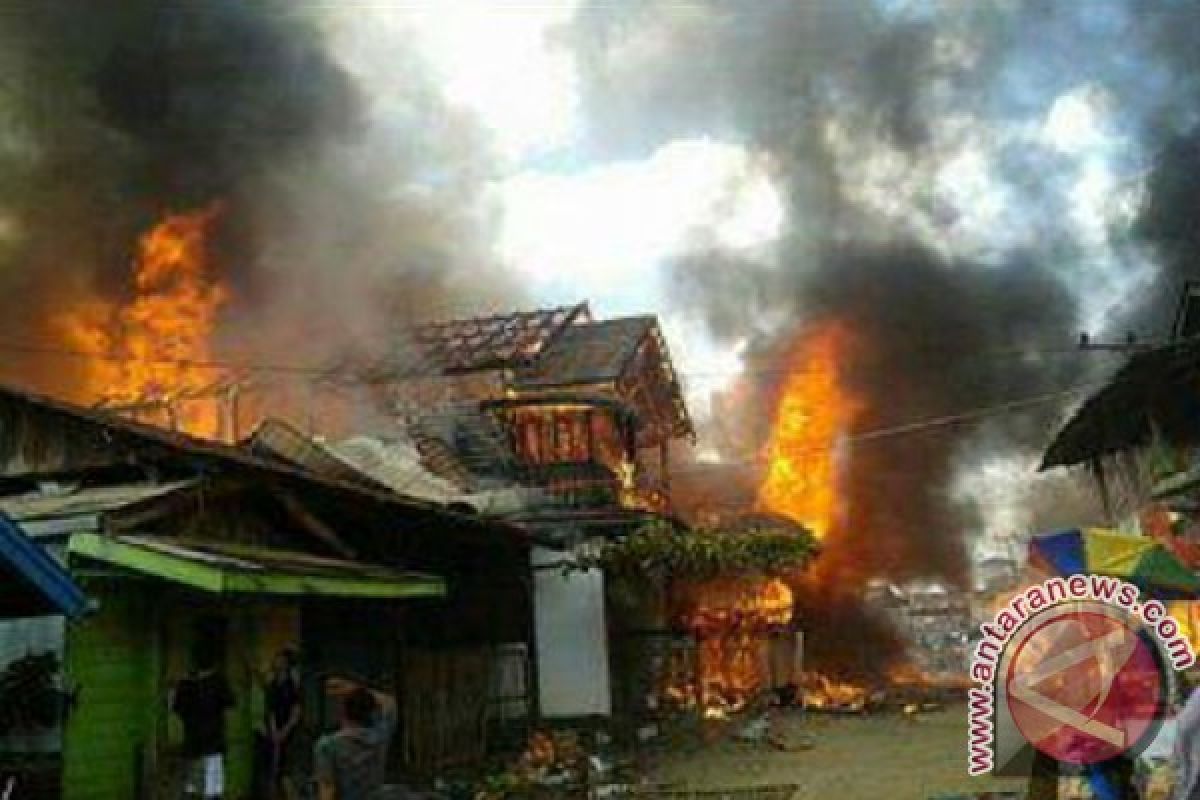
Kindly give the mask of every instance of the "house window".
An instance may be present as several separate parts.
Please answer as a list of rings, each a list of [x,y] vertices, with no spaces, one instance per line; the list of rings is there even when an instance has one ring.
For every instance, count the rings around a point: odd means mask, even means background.
[[[555,439],[555,453],[557,462],[569,462],[574,460],[574,455],[572,437],[572,429],[570,416],[566,414],[557,414],[554,421]]]
[[[516,440],[521,457],[531,464],[558,463],[580,463],[592,460],[591,442],[593,432],[590,427],[593,415],[586,411],[548,411],[524,415],[516,424]]]
[[[591,416],[591,430],[594,447],[593,457],[596,461],[613,469],[624,462],[624,450],[621,443],[621,435],[610,413],[600,412]]]
[[[537,418],[523,420],[519,426],[519,437],[521,453],[524,459],[530,463],[538,463],[542,461],[541,435],[539,422]]]

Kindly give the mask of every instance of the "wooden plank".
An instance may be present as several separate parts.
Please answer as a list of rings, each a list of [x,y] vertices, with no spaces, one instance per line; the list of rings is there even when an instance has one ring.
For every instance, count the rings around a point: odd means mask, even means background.
[[[85,624],[69,628],[66,652],[67,680],[81,687],[80,703],[68,719],[64,734],[64,766],[63,797],[67,800],[89,800],[96,798],[135,797],[137,788],[136,753],[143,739],[150,708],[154,707],[150,677],[146,669],[147,648],[144,610],[138,601],[138,590],[125,587],[120,593],[95,587],[103,600],[100,611]]]
[[[288,596],[322,596],[391,599],[444,596],[446,592],[445,580],[435,576],[401,573],[384,576],[357,575],[348,569],[346,574],[294,574],[264,567],[260,571],[248,572],[225,568],[209,561],[199,562],[96,534],[78,534],[71,538],[70,553],[102,561],[214,594],[249,593]]]
[[[355,551],[341,539],[335,531],[314,515],[291,492],[284,490],[280,490],[274,494],[286,511],[308,533],[343,557],[352,560],[357,558]]]

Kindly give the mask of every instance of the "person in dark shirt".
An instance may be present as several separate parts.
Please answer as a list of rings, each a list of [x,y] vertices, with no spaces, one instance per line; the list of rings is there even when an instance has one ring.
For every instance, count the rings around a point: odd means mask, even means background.
[[[301,691],[296,674],[295,654],[288,649],[277,654],[272,664],[272,670],[265,686],[265,718],[264,723],[270,760],[271,792],[276,796],[291,796],[291,787],[288,779],[289,755],[295,742],[296,734],[302,715]]]
[[[341,700],[341,718],[338,730],[321,738],[315,748],[315,775],[318,791],[318,800],[372,800],[377,797],[384,783],[388,746],[396,724],[396,704],[392,696],[343,679],[330,679],[326,685],[327,694]]]
[[[202,653],[196,660],[196,670],[176,684],[171,704],[173,712],[180,718],[184,734],[182,752],[186,762],[185,792],[186,796],[217,800],[224,795],[225,714],[235,704],[232,692],[212,655]]]

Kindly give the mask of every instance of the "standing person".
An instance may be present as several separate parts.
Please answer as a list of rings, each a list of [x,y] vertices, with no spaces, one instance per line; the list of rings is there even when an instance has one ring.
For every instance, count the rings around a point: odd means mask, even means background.
[[[225,714],[234,705],[234,697],[226,679],[220,670],[214,653],[209,648],[201,648],[196,655],[194,671],[176,684],[171,703],[172,710],[181,720],[184,734],[183,754],[186,761],[185,796],[207,800],[220,800],[224,794]]]
[[[340,701],[340,718],[338,730],[321,738],[315,748],[315,777],[318,789],[318,800],[375,800],[384,784],[388,746],[396,724],[396,704],[393,696],[373,690],[351,681],[331,678],[326,682],[326,691],[331,697]]]
[[[271,673],[265,685],[265,716],[264,725],[269,753],[270,793],[277,797],[291,797],[292,790],[289,778],[290,756],[293,751],[298,727],[302,717],[301,691],[296,672],[296,659],[294,651],[286,649],[279,652],[272,661]]]

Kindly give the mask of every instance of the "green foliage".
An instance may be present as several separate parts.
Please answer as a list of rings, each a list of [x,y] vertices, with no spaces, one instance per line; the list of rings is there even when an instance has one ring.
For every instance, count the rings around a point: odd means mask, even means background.
[[[660,521],[650,524],[623,540],[604,544],[597,554],[579,559],[580,568],[601,568],[614,578],[633,583],[660,583],[670,579],[703,580],[725,577],[760,575],[770,577],[792,574],[804,568],[819,551],[819,544],[808,531],[761,528],[732,531],[717,529],[683,531]]]

